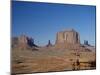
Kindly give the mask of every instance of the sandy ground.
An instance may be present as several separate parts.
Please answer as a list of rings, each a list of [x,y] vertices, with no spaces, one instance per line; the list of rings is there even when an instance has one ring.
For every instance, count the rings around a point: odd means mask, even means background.
[[[92,69],[95,69],[95,65],[91,65],[91,62],[95,62],[95,51],[93,52],[79,52],[79,55],[81,56],[77,56],[75,51],[71,50],[64,49],[62,50],[56,50],[53,48],[38,48],[37,52],[35,49],[35,51],[33,50],[34,51],[30,50],[32,49],[28,50],[12,49],[12,61],[11,59],[12,65],[11,63],[12,67],[12,73],[20,74],[23,73],[29,73],[42,72],[61,71],[76,70]],[[77,58],[78,59],[80,63],[78,66],[76,63]]]

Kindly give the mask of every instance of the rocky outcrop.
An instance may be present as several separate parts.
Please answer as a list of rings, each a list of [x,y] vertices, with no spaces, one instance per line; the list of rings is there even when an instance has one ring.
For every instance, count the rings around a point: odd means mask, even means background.
[[[57,33],[56,42],[56,44],[62,43],[73,44],[80,44],[80,37],[78,33],[79,32],[74,31],[76,30],[71,29],[71,30],[62,31]]]
[[[74,30],[75,29],[71,29],[69,30],[61,31],[57,33],[55,45],[52,45],[49,39],[47,46],[46,44],[47,49],[48,48],[55,48],[55,50],[59,50],[64,49],[72,50],[87,51],[91,51],[92,48],[94,51],[94,48],[89,46],[91,45],[88,44],[88,41],[85,41],[83,46],[80,42],[80,37],[79,33]],[[34,44],[34,39],[25,35],[22,35],[18,37],[13,37],[12,40],[12,48],[19,49],[19,48],[22,49],[30,49],[31,47],[31,50],[36,50],[40,48],[38,46]]]
[[[80,37],[78,33],[79,32],[77,32],[73,29],[68,30],[62,31],[57,33],[55,46],[58,48],[74,48],[74,49],[79,47],[80,43]]]
[[[18,48],[24,49],[29,48],[36,47],[38,46],[34,44],[34,39],[29,37],[25,35],[22,35],[18,37],[13,37],[12,40],[12,47],[15,48],[17,47]]]
[[[11,40],[12,47],[16,47],[18,44],[18,37],[12,37]]]
[[[88,47],[89,46],[88,48],[87,47],[82,45],[80,42],[80,37],[79,33],[74,30],[75,29],[72,29],[63,31],[57,33],[55,47],[57,49],[66,49],[78,51],[88,51],[88,52],[92,50],[89,48],[90,47],[89,44],[88,45],[88,41],[85,41],[85,43]]]
[[[46,44],[46,47],[51,47],[52,45],[49,39],[47,46]]]
[[[84,45],[89,45],[87,40],[84,40]]]

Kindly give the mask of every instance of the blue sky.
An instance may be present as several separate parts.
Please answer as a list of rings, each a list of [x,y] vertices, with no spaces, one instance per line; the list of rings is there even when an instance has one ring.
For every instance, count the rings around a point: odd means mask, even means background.
[[[95,45],[95,21],[96,7],[94,6],[75,5],[67,4],[62,4],[46,3],[32,2],[14,1],[12,3],[12,35],[14,36],[18,36],[22,34],[24,34],[26,35],[34,38],[36,44],[39,45],[46,45],[48,43],[48,39],[49,41],[50,39],[53,44],[55,43],[56,35],[57,32],[60,31],[72,28],[79,32],[80,36],[81,43],[83,43],[84,40],[88,40],[88,41],[91,45]]]

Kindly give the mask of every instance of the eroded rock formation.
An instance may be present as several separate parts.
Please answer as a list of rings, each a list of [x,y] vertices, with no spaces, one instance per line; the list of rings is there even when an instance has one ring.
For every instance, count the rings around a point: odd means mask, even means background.
[[[22,35],[18,37],[13,37],[12,40],[12,46],[13,48],[17,47],[18,48],[25,49],[33,47],[37,47],[38,46],[34,44],[34,39],[29,37],[25,35]]]
[[[80,37],[78,33],[79,32],[77,32],[73,29],[68,30],[62,31],[57,33],[55,46],[58,48],[65,48],[72,49],[70,48],[74,49],[78,48],[80,44]]]
[[[56,37],[55,48],[60,49],[66,49],[80,51],[92,51],[90,49],[84,46],[80,43],[80,37],[79,33],[74,30],[75,29],[69,29],[71,30],[67,30],[59,32],[58,32]]]
[[[47,46],[46,44],[46,47],[51,47],[52,45],[49,39]]]
[[[80,44],[80,37],[78,33],[79,32],[74,31],[76,30],[71,29],[71,30],[62,31],[57,33],[56,42],[56,44],[62,43],[73,44]]]

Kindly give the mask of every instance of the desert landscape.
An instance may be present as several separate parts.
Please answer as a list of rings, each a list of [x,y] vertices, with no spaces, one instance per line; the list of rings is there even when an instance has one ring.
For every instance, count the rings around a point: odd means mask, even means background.
[[[48,38],[48,42],[47,45],[43,46],[39,46],[34,43],[34,39],[36,38],[29,37],[26,35],[21,35],[16,37],[12,37],[11,40],[12,44],[11,45],[11,68],[12,74],[20,74],[31,73],[48,72],[64,71],[68,71],[85,70],[96,69],[96,53],[95,46],[90,45],[86,39],[84,42],[84,44],[81,44],[80,39],[80,34],[78,32],[73,29],[65,29],[67,30],[57,32],[56,37],[55,44],[52,44],[50,40]]]

